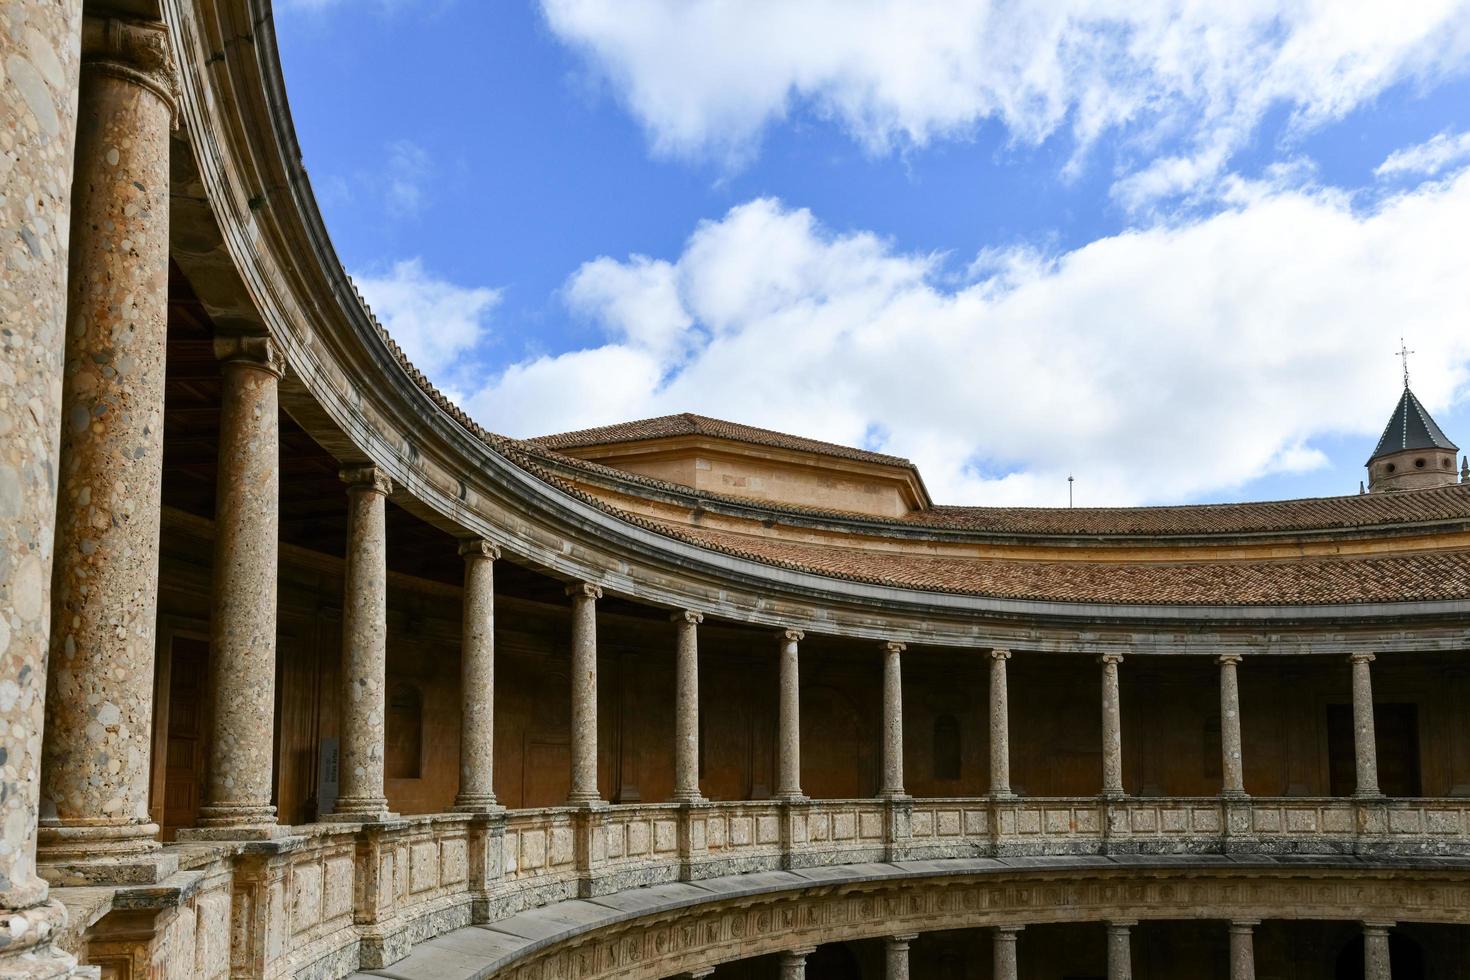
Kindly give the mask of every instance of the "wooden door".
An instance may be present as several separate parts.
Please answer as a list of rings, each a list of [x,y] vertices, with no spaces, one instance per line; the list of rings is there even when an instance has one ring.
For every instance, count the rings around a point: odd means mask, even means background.
[[[207,713],[209,648],[207,641],[176,634],[171,640],[167,714],[167,734],[165,752],[164,801],[162,809],[163,838],[170,841],[178,828],[195,826],[203,794],[206,756],[205,723]]]

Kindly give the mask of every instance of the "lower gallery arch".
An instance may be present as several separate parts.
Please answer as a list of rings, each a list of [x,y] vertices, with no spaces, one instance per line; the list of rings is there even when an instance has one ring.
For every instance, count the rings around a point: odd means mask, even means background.
[[[389,968],[359,972],[355,979],[476,980],[492,976],[524,980],[670,977],[782,951],[910,934],[993,927],[1116,922],[1217,921],[1308,921],[1470,925],[1470,860],[1446,859],[1436,871],[1413,870],[1396,861],[1352,858],[1297,860],[1181,855],[1147,859],[1109,857],[951,860],[850,865],[798,871],[769,872],[659,885],[556,903],[481,926],[468,926],[423,943]],[[1414,957],[1409,940],[1399,939],[1397,957]],[[1343,951],[1341,963],[1352,961],[1351,949]]]

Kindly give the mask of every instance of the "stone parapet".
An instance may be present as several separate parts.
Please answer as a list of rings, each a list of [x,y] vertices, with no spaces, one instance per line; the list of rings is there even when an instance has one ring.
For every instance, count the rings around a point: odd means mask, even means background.
[[[755,884],[774,872],[819,877],[881,864],[898,877],[936,862],[999,861],[1019,856],[1044,860],[1123,861],[1139,858],[1212,868],[1222,860],[1271,865],[1287,855],[1332,861],[1388,862],[1408,875],[1419,871],[1404,859],[1433,857],[1422,871],[1464,866],[1470,876],[1470,799],[1425,799],[1372,802],[1308,798],[1006,799],[952,799],[670,803],[427,815],[361,824],[330,823],[293,827],[277,840],[169,845],[164,850],[183,870],[156,884],[100,889],[57,889],[57,896],[88,921],[62,939],[83,961],[106,966],[122,957],[180,957],[191,966],[178,976],[308,977],[326,980],[391,965],[434,936],[471,924],[489,924],[566,900],[623,895],[633,890],[738,878]],[[1270,918],[1269,904],[1255,911]]]

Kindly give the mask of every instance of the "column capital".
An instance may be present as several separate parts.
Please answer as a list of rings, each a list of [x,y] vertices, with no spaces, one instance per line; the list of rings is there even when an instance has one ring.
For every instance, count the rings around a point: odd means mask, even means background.
[[[1111,932],[1125,932],[1138,924],[1138,920],[1134,919],[1111,919],[1106,921],[1107,929]]]
[[[1365,663],[1372,663],[1376,658],[1375,654],[1359,652],[1350,655],[1348,659],[1354,664]]]
[[[588,582],[578,582],[565,587],[565,594],[573,599],[582,598],[597,600],[603,598],[603,591],[599,585]]]
[[[907,650],[907,644],[899,641],[883,641],[881,644],[882,649],[888,653],[901,653]]]
[[[780,956],[784,959],[789,959],[804,958],[814,953],[817,947],[813,945],[811,946],[805,946],[781,951]]]
[[[1008,648],[998,647],[990,648],[989,654],[992,660],[1000,661],[1012,659],[1012,652]]]
[[[797,629],[784,629],[777,632],[777,638],[784,641],[799,642],[803,640],[805,636],[804,631]]]
[[[917,937],[916,933],[900,934],[887,937],[887,941],[891,943],[899,943],[906,944],[914,941]]]
[[[347,486],[349,492],[371,492],[381,494],[385,496],[391,493],[393,488],[391,478],[376,465],[369,464],[364,466],[345,467],[339,471],[339,477]]]
[[[462,541],[458,549],[458,554],[467,560],[484,560],[495,561],[501,558],[501,550],[498,544],[482,538],[475,538]]]
[[[279,347],[271,337],[258,335],[216,336],[213,341],[213,348],[216,358],[224,364],[239,364],[268,372],[279,379],[285,375],[286,364]]]
[[[1121,664],[1125,659],[1123,654],[1115,653],[1105,653],[1097,657],[1097,663],[1105,665],[1111,664],[1114,665]]]
[[[1221,666],[1232,665],[1239,665],[1243,659],[1242,655],[1236,654],[1222,654],[1216,658],[1217,664]]]
[[[1229,923],[1229,931],[1233,933],[1251,933],[1255,927],[1261,924],[1261,919],[1232,919]]]
[[[1364,921],[1361,923],[1363,932],[1365,936],[1386,936],[1390,930],[1397,925],[1397,921]]]
[[[1020,932],[1027,928],[1023,925],[1000,925],[993,927],[994,931],[999,934],[1013,939]]]
[[[701,612],[686,609],[675,612],[671,614],[670,618],[674,623],[679,624],[700,625],[703,621],[704,617]]]
[[[83,69],[98,71],[126,80],[152,91],[169,107],[171,114],[177,114],[177,90],[176,73],[169,49],[167,27],[164,23],[109,17],[86,16],[83,20],[81,52]]]

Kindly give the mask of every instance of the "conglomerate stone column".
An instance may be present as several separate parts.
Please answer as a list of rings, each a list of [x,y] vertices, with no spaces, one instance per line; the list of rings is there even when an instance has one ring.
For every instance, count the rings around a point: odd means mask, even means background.
[[[197,831],[181,833],[181,837],[268,838],[280,832],[271,800],[275,692],[279,503],[279,435],[278,384],[285,366],[275,345],[266,337],[220,338],[214,343],[223,371],[211,592],[213,597],[210,661],[212,715],[208,780]]]
[[[0,932],[11,938],[0,956],[0,972],[13,969],[16,956],[47,957],[58,972],[70,967],[70,958],[41,946],[64,916],[58,903],[48,900],[48,885],[35,871],[56,499],[56,484],[66,313],[70,209],[78,88],[81,0],[9,0],[6,29],[0,33],[0,153],[9,167],[0,201],[0,230],[5,235],[0,270],[0,691],[0,726],[4,760],[0,765]]]
[[[1364,942],[1364,980],[1391,980],[1391,972],[1389,931],[1395,923],[1389,922],[1364,922],[1362,926]]]
[[[1120,797],[1124,795],[1121,729],[1121,716],[1118,666],[1124,658],[1118,654],[1105,654],[1098,659],[1102,667],[1102,738],[1103,796]]]
[[[389,817],[384,778],[384,756],[386,697],[386,496],[393,491],[390,478],[374,465],[343,469],[349,500],[348,531],[342,623],[343,641],[339,782],[340,791],[331,820],[377,822]]]
[[[992,930],[993,944],[993,980],[1017,980],[1018,974],[1017,945],[1018,933],[1025,927],[1019,926],[1001,926]]]
[[[1131,962],[1131,927],[1137,924],[1134,920],[1116,920],[1107,922],[1107,980],[1132,980]]]
[[[675,771],[673,799],[679,802],[702,802],[699,780],[699,688],[697,631],[704,617],[696,611],[684,610],[672,615],[676,630]]]
[[[64,372],[50,651],[38,858],[53,883],[150,882],[171,871],[174,863],[158,854],[157,827],[148,817],[158,570],[168,273],[170,132],[174,111],[172,69],[163,25],[88,18],[83,22],[82,65],[72,200],[68,316]]]
[[[483,538],[463,542],[458,551],[465,561],[462,619],[461,663],[462,711],[461,722],[460,785],[453,809],[463,812],[487,812],[497,808],[493,776],[495,666],[494,661],[494,563],[501,556],[499,547]]]
[[[1257,920],[1232,920],[1229,925],[1229,946],[1230,980],[1255,980],[1255,967],[1253,945],[1253,928],[1261,923]]]
[[[989,714],[990,774],[990,793],[992,797],[1006,799],[1015,797],[1010,785],[1007,664],[1012,652],[1003,648],[995,648],[991,650]]]
[[[572,600],[571,697],[571,782],[568,801],[575,804],[588,804],[600,802],[597,760],[598,753],[596,601],[602,597],[601,587],[590,583],[578,583],[565,590]]]
[[[885,980],[910,980],[909,962],[910,944],[917,937],[914,934],[891,936],[885,941]]]
[[[1376,657],[1370,653],[1356,653],[1349,656],[1352,667],[1352,697],[1356,778],[1355,797],[1376,798],[1381,796],[1378,780],[1373,700],[1370,665]]]
[[[801,630],[789,629],[780,632],[778,724],[778,764],[776,798],[786,800],[801,800],[805,798],[800,786],[800,723],[799,642],[805,637]]]
[[[906,647],[902,642],[884,642],[882,717],[883,721],[882,770],[882,786],[879,795],[892,800],[905,797],[903,770],[903,730],[901,656]]]
[[[782,952],[779,957],[779,972],[780,980],[804,980],[806,973],[805,967],[807,957],[815,951],[815,947],[806,947],[798,949]]]
[[[1245,796],[1239,695],[1237,669],[1242,657],[1235,655],[1223,655],[1217,659],[1220,668],[1221,736],[1222,766],[1222,796],[1237,798]]]

